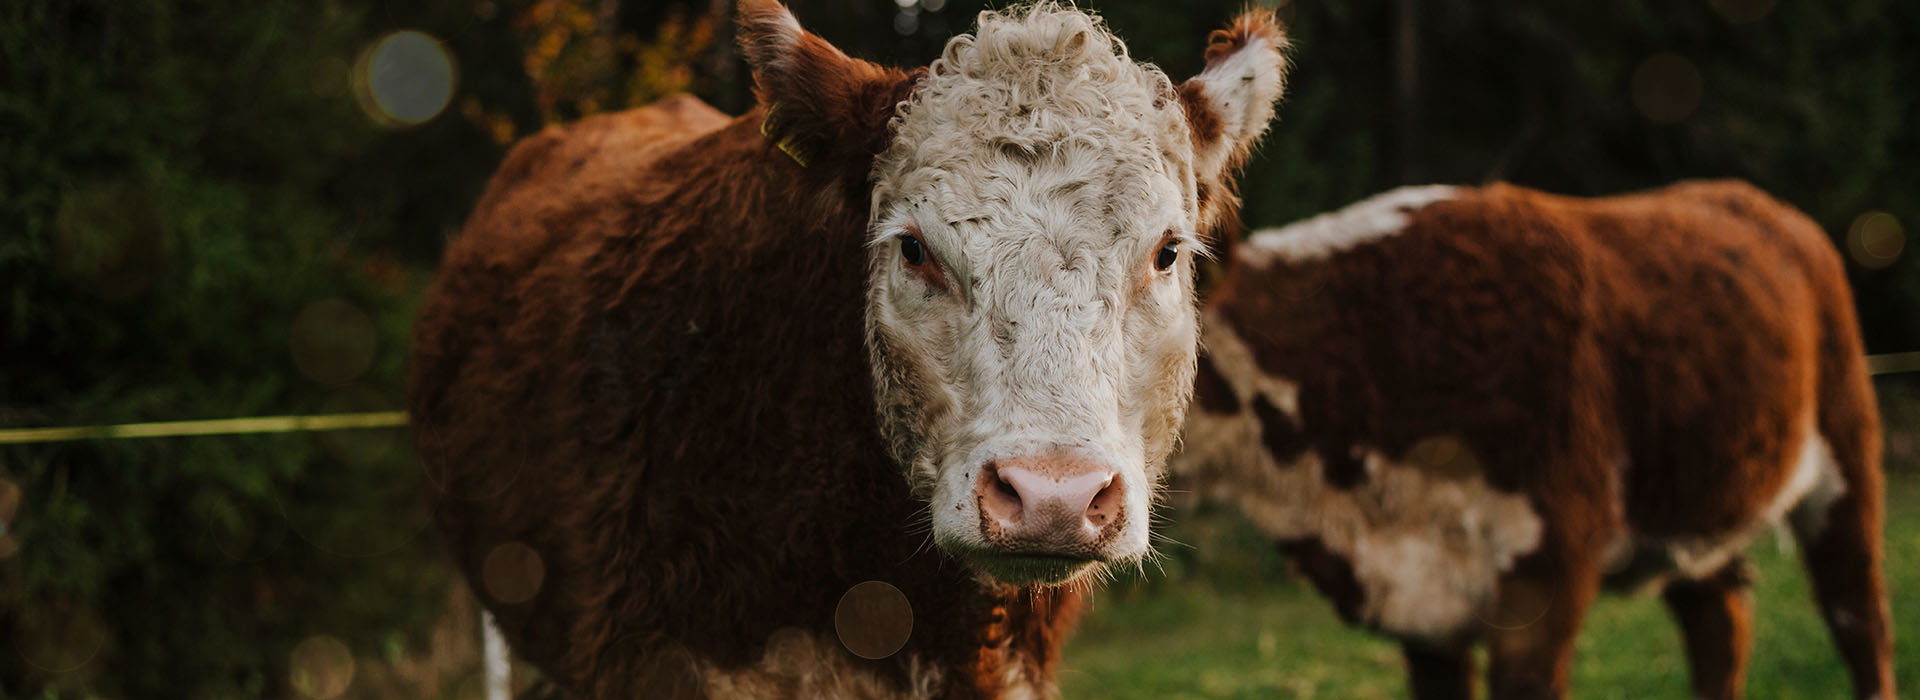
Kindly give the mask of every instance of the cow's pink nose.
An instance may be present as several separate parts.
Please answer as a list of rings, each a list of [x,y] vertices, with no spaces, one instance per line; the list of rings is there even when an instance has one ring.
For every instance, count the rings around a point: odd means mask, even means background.
[[[976,484],[976,496],[981,509],[983,533],[989,542],[1001,548],[1030,553],[1093,557],[1124,518],[1124,486],[1115,469],[1096,462],[1064,455],[996,460],[985,465]]]

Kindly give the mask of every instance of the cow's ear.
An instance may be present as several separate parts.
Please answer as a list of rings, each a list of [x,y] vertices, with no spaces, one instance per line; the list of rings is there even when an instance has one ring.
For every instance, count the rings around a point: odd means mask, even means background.
[[[1238,206],[1233,179],[1275,115],[1275,104],[1284,91],[1288,64],[1285,54],[1289,41],[1271,10],[1257,9],[1244,12],[1226,29],[1213,31],[1208,38],[1205,70],[1178,87],[1192,134],[1195,157],[1195,171],[1201,190],[1202,225],[1210,230],[1229,224]]]
[[[803,29],[788,9],[776,0],[740,0],[737,17],[738,38],[753,73],[756,94],[765,112],[762,130],[769,142],[803,166],[855,170],[863,180],[872,160],[889,143],[888,124],[900,102],[908,98],[922,71],[909,73],[849,57],[822,38]]]
[[[1275,115],[1274,105],[1284,91],[1287,68],[1285,53],[1289,41],[1270,9],[1244,12],[1228,28],[1210,33],[1203,72],[1181,84],[1180,90],[1192,130],[1197,160],[1196,167],[1203,175],[1223,173],[1241,165]]]

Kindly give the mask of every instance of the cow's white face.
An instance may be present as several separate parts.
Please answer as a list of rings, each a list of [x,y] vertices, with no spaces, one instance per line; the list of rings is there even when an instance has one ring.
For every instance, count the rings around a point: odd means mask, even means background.
[[[1110,564],[1139,562],[1148,553],[1150,508],[1189,401],[1197,338],[1193,258],[1202,247],[1193,141],[1181,99],[1161,71],[1129,61],[1117,41],[1085,13],[1041,8],[1022,16],[984,15],[977,35],[955,38],[895,121],[895,139],[876,164],[871,236],[868,337],[883,431],[917,492],[929,501],[934,541],[992,578],[1013,583],[1059,583]]]
[[[1147,556],[1150,505],[1184,417],[1194,368],[1197,334],[1193,260],[1209,231],[1233,210],[1231,175],[1270,120],[1283,85],[1285,40],[1270,12],[1252,11],[1209,39],[1207,71],[1176,88],[1158,69],[1130,61],[1123,46],[1092,16],[1045,1],[1005,13],[983,12],[975,34],[956,37],[923,75],[890,71],[850,58],[805,30],[772,0],[741,1],[742,45],[753,65],[769,142],[828,183],[851,166],[871,174],[867,335],[880,428],[918,497],[927,500],[935,543],[989,578],[1016,584],[1054,584]],[[843,190],[826,188],[821,201],[832,207]]]
[[[1124,186],[1076,179],[1062,164],[1040,161],[1031,166],[1001,162],[995,193],[955,192],[941,170],[915,174],[929,180],[925,194],[903,199],[877,226],[869,304],[869,338],[886,436],[918,492],[930,500],[935,542],[989,573],[1009,582],[1065,580],[1098,562],[1130,562],[1147,554],[1150,501],[1187,407],[1197,341],[1191,258],[1196,245],[1167,178],[1146,176]],[[1010,473],[1018,466],[1036,478],[1067,484],[1065,490],[1029,489]],[[988,499],[1007,497],[995,523]],[[1032,512],[1037,508],[1067,508],[1062,517]],[[1043,516],[1045,529],[1015,526]],[[1083,527],[1076,511],[1084,511],[1093,523]],[[1061,160],[1089,159],[1090,154],[1066,154]]]

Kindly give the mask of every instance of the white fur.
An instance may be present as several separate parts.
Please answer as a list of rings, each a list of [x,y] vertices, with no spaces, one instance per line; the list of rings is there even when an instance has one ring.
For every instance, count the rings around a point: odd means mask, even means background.
[[[1403,187],[1379,194],[1336,211],[1322,214],[1276,229],[1267,229],[1256,232],[1249,239],[1251,258],[1257,261],[1274,258],[1293,263],[1309,262],[1326,259],[1334,254],[1392,236],[1405,229],[1409,222],[1409,214],[1431,204],[1455,198],[1459,188],[1443,185]]]
[[[1782,512],[1786,512],[1796,536],[1803,542],[1811,542],[1823,534],[1827,525],[1828,510],[1846,493],[1848,486],[1829,445],[1823,437],[1811,433],[1812,437],[1807,440],[1789,488],[1783,490],[1770,509],[1771,519],[1778,523]]]
[[[1525,495],[1494,490],[1475,469],[1443,474],[1432,468],[1402,463],[1372,448],[1360,448],[1369,479],[1352,489],[1342,490],[1325,483],[1319,457],[1310,451],[1293,464],[1279,464],[1262,445],[1259,422],[1248,408],[1257,392],[1310,429],[1312,417],[1298,415],[1297,384],[1261,372],[1248,349],[1227,324],[1208,313],[1204,337],[1212,363],[1233,388],[1242,410],[1225,416],[1198,410],[1189,417],[1183,451],[1173,460],[1173,470],[1192,485],[1202,498],[1237,504],[1262,532],[1275,539],[1318,538],[1328,550],[1347,559],[1366,595],[1360,615],[1370,624],[1395,635],[1439,639],[1471,623],[1493,596],[1499,575],[1539,545],[1544,526]]]
[[[1788,479],[1776,493],[1755,522],[1734,531],[1715,536],[1686,538],[1664,542],[1642,542],[1641,546],[1665,546],[1678,574],[1687,578],[1700,578],[1712,575],[1741,552],[1759,531],[1791,524],[1796,534],[1803,542],[1818,537],[1825,526],[1827,509],[1846,491],[1846,484],[1828,443],[1818,432],[1814,418],[1810,413],[1804,422],[1803,437],[1796,453],[1793,470]]]
[[[802,27],[792,13],[783,6],[779,14],[779,29],[781,30],[783,43],[788,44],[795,43],[804,32]]]
[[[980,468],[991,460],[1066,452],[1113,467],[1126,490],[1122,530],[1100,553],[1107,562],[1134,562],[1147,554],[1150,499],[1179,430],[1190,393],[1197,329],[1191,262],[1198,226],[1194,158],[1186,118],[1170,82],[1157,68],[1131,62],[1123,45],[1092,16],[1044,3],[1008,13],[983,12],[976,34],[954,37],[894,121],[894,141],[875,163],[867,337],[882,430],[918,493],[929,499],[935,542],[993,572],[973,492]],[[899,238],[917,232],[939,265],[947,285],[932,285],[902,263]],[[1170,231],[1186,251],[1171,272],[1156,272],[1151,262]]]
[[[750,46],[750,59],[756,62],[756,71],[785,69],[791,65],[789,58],[793,49],[806,32],[797,19],[787,7],[776,4],[769,14],[772,21],[761,28],[766,31],[762,47],[755,52]]]
[[[1193,80],[1204,86],[1203,94],[1221,120],[1223,138],[1198,154],[1200,161],[1197,165],[1203,171],[1216,172],[1224,168],[1231,153],[1263,135],[1275,116],[1274,103],[1284,91],[1286,71],[1285,59],[1280,47],[1271,46],[1265,36],[1255,36],[1245,47],[1210,66]]]
[[[1779,523],[1790,510],[1818,492],[1832,491],[1834,498],[1845,488],[1839,473],[1839,466],[1828,443],[1818,432],[1815,418],[1810,414],[1806,420],[1803,436],[1795,461],[1794,469],[1787,482],[1768,504],[1764,517],[1771,523]]]
[[[1714,575],[1737,557],[1758,533],[1772,528],[1776,533],[1788,524],[1803,543],[1819,536],[1825,525],[1827,510],[1848,489],[1828,442],[1819,434],[1811,412],[1803,423],[1803,436],[1794,457],[1793,471],[1753,521],[1725,533],[1679,538],[1650,538],[1627,532],[1609,548],[1607,570],[1621,572],[1636,555],[1650,551],[1663,553],[1663,567],[1642,572],[1638,576],[1616,581],[1637,590],[1655,589],[1674,578],[1699,579]]]

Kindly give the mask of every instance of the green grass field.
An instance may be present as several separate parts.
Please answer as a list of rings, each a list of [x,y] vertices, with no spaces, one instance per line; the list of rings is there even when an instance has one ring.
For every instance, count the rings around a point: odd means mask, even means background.
[[[1110,586],[1098,596],[1066,653],[1060,680],[1066,698],[1406,698],[1398,645],[1340,623],[1329,604],[1302,581],[1289,575],[1277,554],[1232,514],[1200,508],[1169,529],[1176,540],[1206,545],[1179,549],[1160,573]],[[1760,575],[1755,588],[1756,636],[1749,678],[1750,698],[1838,698],[1847,695],[1847,678],[1816,613],[1797,555],[1764,534],[1748,552]],[[1677,631],[1657,596],[1604,596],[1588,615],[1576,655],[1572,694],[1579,698],[1687,698],[1687,670]],[[1904,689],[1920,688],[1920,664],[1910,643],[1920,638],[1920,609],[1904,597],[1920,585],[1920,473],[1889,473],[1886,538],[1889,588],[1892,592],[1897,642],[1909,642],[1899,659],[1898,682]]]

